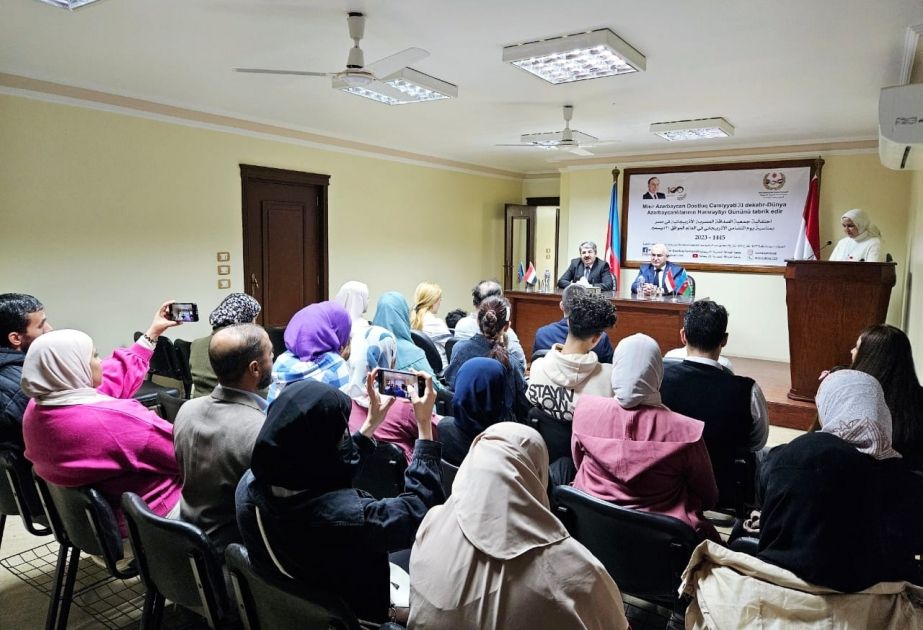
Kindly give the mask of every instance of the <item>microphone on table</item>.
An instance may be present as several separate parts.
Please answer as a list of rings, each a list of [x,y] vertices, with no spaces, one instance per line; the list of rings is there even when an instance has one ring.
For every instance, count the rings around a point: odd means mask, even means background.
[[[832,245],[832,240],[828,240],[820,249],[819,252],[824,252],[822,251],[831,245]]]

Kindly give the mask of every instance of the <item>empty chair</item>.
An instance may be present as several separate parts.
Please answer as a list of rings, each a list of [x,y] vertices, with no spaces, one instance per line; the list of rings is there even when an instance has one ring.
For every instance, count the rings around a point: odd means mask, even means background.
[[[180,409],[187,399],[174,396],[164,391],[159,391],[157,394],[157,402],[161,409],[164,419],[172,423],[174,422]]]
[[[241,619],[247,630],[285,630],[289,629],[308,630],[360,630],[360,625],[355,616],[342,601],[330,594],[311,591],[293,580],[283,577],[258,575],[252,567],[246,547],[235,543],[228,546],[225,552],[226,561]]]
[[[197,526],[177,520],[166,519],[154,514],[139,496],[131,492],[123,494],[121,504],[125,514],[130,538],[139,572],[147,590],[140,629],[160,628],[165,599],[190,609],[205,617],[211,629],[217,628],[228,611],[228,600],[221,565],[221,559],[205,533]]]
[[[395,497],[404,491],[404,475],[407,465],[407,460],[402,450],[395,445],[387,442],[378,442],[372,455],[364,461],[361,471],[354,480],[353,484],[355,488],[366,491],[377,499]]]
[[[434,375],[441,375],[443,368],[442,359],[435,344],[429,336],[422,332],[415,330],[410,330],[411,338],[416,346],[424,351],[427,360],[432,370]]]
[[[684,606],[677,594],[683,572],[700,538],[688,524],[672,517],[625,508],[596,498],[568,486],[556,486],[553,491],[552,502],[559,517],[573,537],[587,547],[594,556],[600,560],[622,591],[640,599],[671,609],[676,614],[681,614]]]
[[[19,515],[27,531],[37,536],[45,536],[53,533],[47,524],[32,476],[30,464],[19,451],[9,449],[0,449],[0,542],[1,544],[7,515]]]

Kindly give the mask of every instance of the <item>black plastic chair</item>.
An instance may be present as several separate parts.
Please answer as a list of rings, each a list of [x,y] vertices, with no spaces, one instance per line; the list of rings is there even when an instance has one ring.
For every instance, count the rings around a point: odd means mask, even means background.
[[[424,351],[428,362],[433,370],[433,374],[437,376],[441,375],[443,368],[442,359],[434,342],[425,333],[415,330],[411,330],[411,336],[413,341],[416,346]]]
[[[687,565],[693,550],[701,542],[695,531],[687,524],[672,517],[629,509],[598,499],[568,486],[558,486],[553,489],[553,501],[555,512],[573,537],[584,545],[605,567],[622,592],[672,610],[675,616],[685,611],[686,602],[677,595],[682,573]]]
[[[179,372],[182,376],[182,380],[184,389],[184,396],[186,399],[190,398],[192,389],[192,378],[190,361],[191,353],[191,342],[183,339],[175,339],[173,342],[175,352],[175,356],[178,361]]]
[[[331,594],[313,591],[290,579],[280,575],[267,576],[257,573],[252,566],[246,548],[234,542],[226,548],[225,556],[241,619],[246,630],[285,630],[289,629],[310,630],[360,630],[360,625],[355,616],[339,598]]]
[[[453,336],[447,339],[445,343],[444,348],[446,356],[447,363],[451,362],[451,357],[452,349],[459,339]]]
[[[286,351],[286,348],[284,338],[285,327],[264,327],[270,339],[272,345],[274,357],[277,358]]]
[[[157,394],[163,392],[178,397],[180,393],[175,387],[166,386],[153,382],[153,376],[160,376],[183,382],[183,378],[172,342],[166,336],[159,336],[150,361],[148,374],[138,390],[134,393],[133,397],[147,407],[155,407],[157,403]],[[134,340],[137,341],[143,333],[135,331]]]
[[[755,502],[757,465],[755,452],[741,452],[734,457],[729,470],[718,472],[716,476],[719,490],[719,499],[718,506],[713,511],[727,513],[741,519],[746,518]]]
[[[752,556],[757,556],[759,549],[759,538],[750,536],[741,536],[729,542],[729,548],[733,551],[745,553]]]
[[[155,515],[138,495],[124,492],[121,503],[125,514],[131,542],[139,572],[147,590],[141,621],[141,630],[161,628],[164,601],[168,599],[205,617],[210,628],[216,629],[224,620],[228,610],[228,600],[222,569],[222,559],[205,533],[197,526],[177,520],[171,520]]]
[[[546,349],[541,349],[537,350],[532,353],[530,362],[534,362],[537,359],[543,357],[548,353],[550,349],[544,348]]]
[[[177,397],[165,392],[157,392],[157,402],[162,412],[164,418],[171,423],[175,422],[178,412],[187,399]]]
[[[47,519],[61,547],[56,568],[55,584],[52,594],[46,628],[56,627],[61,630],[65,630],[75,586],[81,551],[93,555],[102,557],[109,572],[115,579],[129,579],[139,575],[133,565],[123,570],[117,567],[117,562],[125,556],[115,516],[110,506],[98,491],[92,488],[66,488],[49,483],[34,474],[35,480]]]
[[[563,457],[572,458],[571,440],[572,436],[572,423],[556,419],[547,412],[539,408],[534,407],[529,410],[528,418],[531,424],[541,435],[544,440],[549,453],[549,462],[554,462]]]
[[[353,484],[355,488],[363,490],[371,494],[377,499],[396,497],[404,491],[404,473],[407,467],[406,459],[402,450],[395,445],[387,442],[378,442],[374,451],[370,457],[364,461],[360,472],[354,480]]]
[[[443,459],[441,461],[442,479],[442,483],[446,498],[448,498],[451,494],[453,483],[458,471],[459,467],[452,464]]]
[[[0,544],[2,539],[7,516],[19,515],[26,530],[35,536],[45,536],[53,534],[45,517],[32,475],[32,466],[19,451],[10,449],[0,449]]]

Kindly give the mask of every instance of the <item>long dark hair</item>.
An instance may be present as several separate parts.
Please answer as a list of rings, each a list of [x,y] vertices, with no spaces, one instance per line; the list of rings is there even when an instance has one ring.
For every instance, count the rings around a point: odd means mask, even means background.
[[[481,333],[486,337],[490,344],[490,350],[487,358],[497,359],[506,369],[510,367],[509,355],[506,346],[506,340],[505,329],[509,322],[511,310],[510,302],[506,298],[498,296],[493,296],[485,299],[480,305],[478,311],[478,322]]]
[[[859,346],[851,367],[875,377],[881,384],[892,419],[893,446],[904,456],[917,461],[923,460],[923,395],[915,370],[910,341],[903,331],[891,325],[874,325],[864,329],[859,338]]]

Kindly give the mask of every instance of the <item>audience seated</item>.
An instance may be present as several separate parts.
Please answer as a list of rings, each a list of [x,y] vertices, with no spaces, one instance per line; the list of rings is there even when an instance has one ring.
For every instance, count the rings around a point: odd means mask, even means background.
[[[425,356],[425,352],[414,344],[410,331],[410,311],[406,300],[399,292],[387,292],[380,297],[372,324],[385,328],[394,335],[397,345],[397,356],[394,369],[405,371],[417,370],[423,372],[431,372],[432,368]],[[437,390],[443,387],[435,380],[434,385]]]
[[[441,446],[432,440],[430,421],[435,398],[431,377],[426,376],[426,395],[413,401],[420,432],[413,459],[405,474],[405,493],[395,498],[376,500],[352,487],[352,480],[362,461],[374,451],[373,433],[392,402],[383,403],[373,387],[374,372],[366,380],[371,409],[360,431],[350,436],[347,429],[351,400],[343,393],[323,383],[304,381],[287,386],[269,409],[266,421],[254,447],[251,470],[242,478],[237,491],[237,514],[240,530],[256,570],[281,573],[312,588],[334,591],[351,607],[360,619],[378,622],[389,620],[389,571],[388,552],[409,548],[427,509],[444,501],[440,466]]]
[[[891,443],[891,419],[879,381],[870,375],[853,370],[842,370],[830,373],[821,384],[816,398],[821,430],[801,436],[768,452],[759,474],[762,503],[759,558],[790,571],[811,584],[848,592],[858,592],[880,582],[907,580],[922,585],[915,555],[923,551],[923,478],[913,474]]]
[[[131,397],[145,377],[157,338],[167,329],[180,323],[167,319],[170,301],[160,307],[146,333],[129,348],[117,348],[106,361],[99,360],[92,338],[76,329],[47,332],[32,343],[23,366],[22,388],[32,398],[24,415],[25,456],[33,463],[36,474],[50,483],[66,487],[92,486],[104,496],[117,514],[123,538],[127,533],[120,505],[122,493],[130,491],[139,495],[156,515],[178,518],[182,480],[174,452],[171,425]]]
[[[459,321],[467,316],[467,312],[463,309],[454,309],[447,314],[445,319],[447,327],[453,332],[453,337],[456,326]]]
[[[570,314],[576,299],[586,295],[586,288],[580,284],[571,283],[563,290],[559,306],[565,317],[561,320],[541,327],[536,331],[532,349],[533,356],[538,350],[549,350],[557,344],[564,344],[568,335]],[[613,349],[605,330],[601,330],[598,339],[592,349],[599,363],[612,364]]]
[[[859,338],[853,351],[852,369],[862,371],[875,377],[881,385],[892,420],[893,435],[892,444],[914,470],[923,471],[923,392],[916,374],[910,341],[903,331],[891,325],[875,325],[864,330]]]
[[[458,371],[452,404],[453,416],[443,418],[439,424],[439,434],[443,447],[443,459],[456,466],[463,461],[474,438],[490,425],[512,418],[512,404],[509,390],[506,384],[508,371],[497,360],[488,358],[472,358]]]
[[[32,342],[41,335],[52,330],[45,316],[44,306],[32,295],[13,293],[0,294],[0,448],[10,448],[22,453],[24,448],[22,424],[24,413],[30,397],[22,391],[21,384],[22,368],[26,354]]]
[[[411,328],[425,333],[434,343],[440,355],[443,365],[447,364],[445,349],[445,343],[447,339],[452,337],[452,333],[449,329],[445,321],[436,315],[442,300],[442,290],[439,285],[427,282],[421,282],[416,288],[414,298],[414,305],[411,311]]]
[[[531,366],[527,394],[530,403],[563,422],[572,422],[575,403],[582,393],[604,397],[612,397],[612,365],[601,363],[592,348],[597,347],[604,330],[615,325],[616,319],[615,308],[609,300],[597,295],[579,295],[575,298],[566,294],[576,289],[582,290],[579,284],[571,284],[565,290],[565,299],[569,300],[568,315],[565,325],[566,337],[563,344],[555,343],[544,357],[536,359]]]
[[[388,331],[378,326],[371,326],[359,335],[364,338],[362,344],[366,349],[366,355],[363,361],[362,386],[361,392],[351,384],[351,389],[347,392],[352,400],[352,409],[349,419],[349,427],[351,431],[358,431],[367,418],[370,401],[365,387],[368,373],[377,368],[393,369],[396,355],[396,343],[393,335]],[[411,401],[404,399],[395,399],[395,403],[389,409],[385,418],[375,430],[373,437],[377,440],[395,444],[403,451],[408,464],[411,460],[415,443],[418,438],[418,428],[414,410]],[[438,440],[438,433],[433,425],[433,438]]]
[[[923,630],[923,589],[904,582],[881,583],[855,594],[838,592],[822,586],[811,584],[789,571],[749,555],[732,551],[707,540],[697,547],[683,575],[682,592],[692,599],[685,614],[685,627],[692,629],[719,628],[767,628],[809,630],[821,628],[856,629]]]
[[[247,294],[238,292],[229,294],[209,315],[209,322],[212,327],[212,335],[193,340],[191,344],[189,361],[193,384],[192,398],[204,396],[209,396],[219,381],[212,368],[209,358],[209,346],[212,336],[219,330],[227,326],[246,323],[253,323],[261,312],[261,307],[258,301]]]
[[[577,472],[574,487],[602,499],[630,508],[672,516],[689,524],[704,538],[720,541],[716,529],[703,517],[703,511],[711,508],[717,503],[718,493],[707,449],[703,439],[704,423],[670,411],[662,404],[659,389],[664,371],[659,346],[652,338],[636,333],[622,340],[615,349],[612,378],[614,399],[582,395],[576,406],[573,422],[573,454]]]
[[[664,356],[664,361],[666,365],[674,361],[680,362],[686,359],[688,355],[687,348],[685,346],[669,350]],[[734,372],[733,364],[727,357],[720,355],[717,360],[721,367],[730,373]]]
[[[271,403],[289,383],[310,379],[326,383],[340,389],[347,389],[350,379],[349,366],[343,356],[349,346],[352,321],[345,309],[335,302],[325,301],[307,306],[294,315],[285,330],[284,339],[287,350],[275,360],[272,371],[272,381],[267,399]]]
[[[246,470],[250,468],[250,459],[255,441],[263,425],[268,404],[257,392],[268,386],[271,379],[272,362],[272,346],[268,334],[262,327],[252,324],[241,324],[222,328],[213,334],[209,346],[209,359],[219,382],[210,395],[191,400],[181,407],[174,424],[173,435],[176,458],[183,475],[181,518],[203,529],[220,551],[231,542],[240,542],[235,513],[234,497],[237,485]]]
[[[411,588],[412,606],[409,627],[419,629],[486,630],[516,628],[627,628],[620,591],[599,561],[574,539],[550,511],[547,493],[548,475],[548,454],[540,435],[528,426],[505,422],[493,425],[475,439],[453,485],[453,493],[444,506],[432,508],[419,528],[411,557]]]
[[[502,296],[502,289],[499,283],[494,280],[483,280],[476,285],[472,291],[474,311],[458,321],[454,329],[454,336],[459,339],[468,339],[481,332],[478,315],[482,302],[488,298]],[[519,339],[514,330],[510,328],[507,332],[507,345],[510,354],[516,362],[520,364],[521,369],[525,370],[526,358]]]
[[[457,342],[453,348],[451,361],[445,372],[445,377],[450,387],[454,390],[456,386],[456,379],[460,369],[469,360],[476,357],[494,358],[502,364],[506,372],[506,385],[515,418],[526,419],[530,405],[525,394],[527,388],[522,366],[512,359],[507,349],[509,324],[511,309],[509,301],[502,297],[490,297],[481,302],[478,313],[478,323],[481,331],[470,338]]]
[[[723,505],[730,504],[724,500],[734,489],[733,464],[735,457],[744,452],[757,452],[765,446],[769,430],[767,403],[761,389],[753,379],[732,374],[723,368],[718,361],[721,350],[727,343],[728,313],[724,307],[706,298],[692,303],[686,312],[680,334],[688,355],[684,361],[665,363],[661,394],[663,404],[672,411],[705,422],[704,439],[708,449]]]

